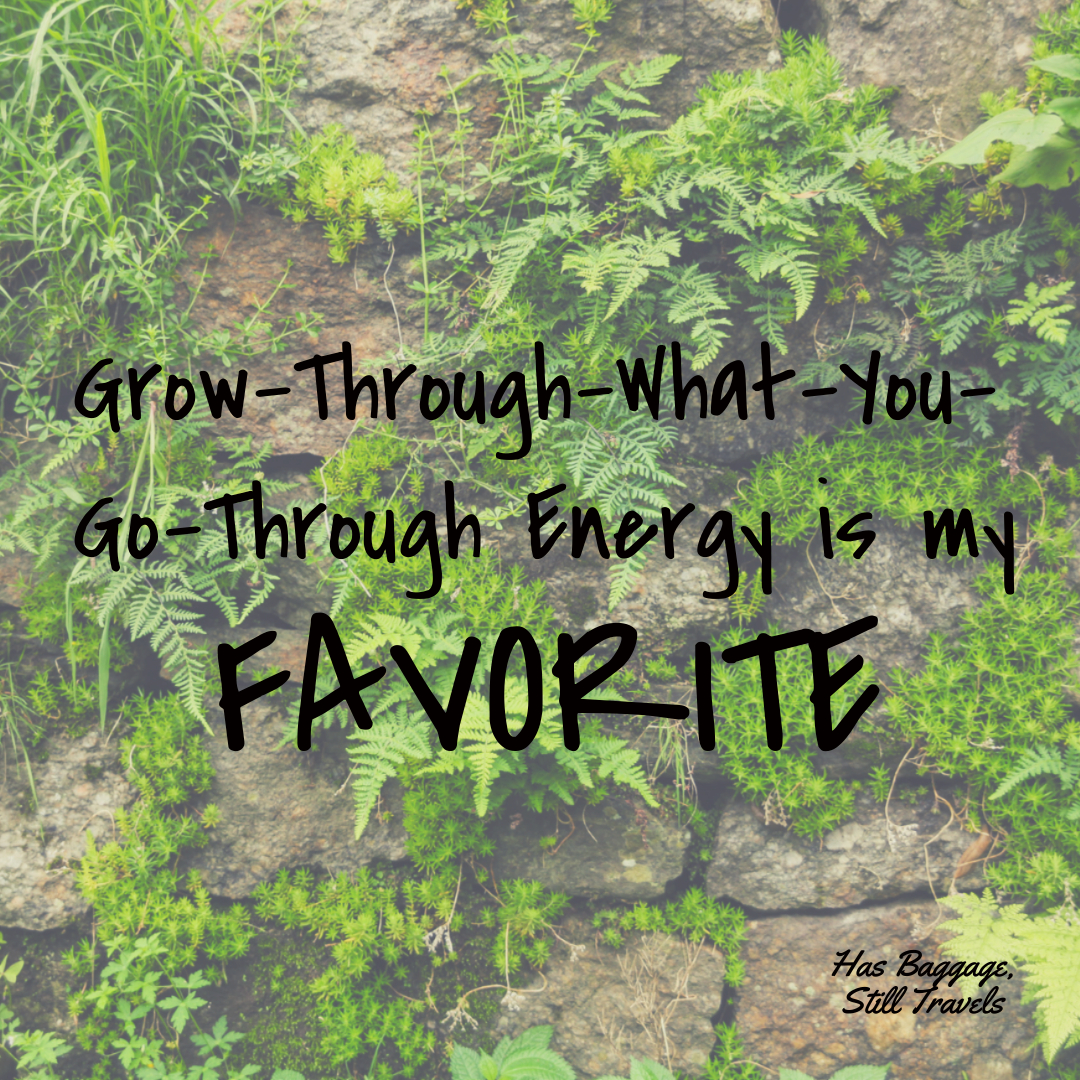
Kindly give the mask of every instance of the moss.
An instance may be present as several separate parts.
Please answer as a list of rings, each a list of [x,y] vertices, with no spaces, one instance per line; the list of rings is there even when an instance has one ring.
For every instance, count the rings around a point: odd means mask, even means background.
[[[297,933],[280,933],[266,936],[255,944],[256,958],[246,974],[250,999],[250,1013],[240,1013],[241,1029],[246,1028],[245,1037],[238,1045],[235,1055],[240,1065],[251,1063],[272,1070],[276,1068],[295,1069],[308,1078],[341,1074],[341,1069],[333,1065],[328,1055],[320,1050],[319,1027],[319,1004],[309,985],[327,967],[327,950],[313,939]]]

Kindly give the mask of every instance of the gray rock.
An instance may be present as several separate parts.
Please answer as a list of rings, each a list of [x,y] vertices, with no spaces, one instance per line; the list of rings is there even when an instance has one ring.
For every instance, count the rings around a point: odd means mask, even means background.
[[[18,607],[26,591],[25,581],[29,578],[33,570],[35,559],[33,554],[17,549],[0,555],[0,606]]]
[[[722,955],[708,944],[692,945],[665,934],[628,934],[620,951],[598,943],[591,928],[582,921],[569,921],[558,930],[570,949],[558,944],[556,954],[545,966],[544,975],[522,991],[506,994],[497,1026],[498,1034],[514,1036],[537,1024],[555,1025],[551,1048],[565,1056],[578,1075],[591,1077],[603,1074],[628,1075],[631,1058],[652,1058],[675,1070],[700,1075],[716,1040],[711,1019],[721,1005],[725,967]]]
[[[911,1007],[920,1001],[913,988],[930,985],[931,980],[895,977],[901,951],[918,948],[925,960],[938,960],[937,947],[949,936],[948,925],[933,902],[898,903],[823,916],[793,915],[750,920],[743,954],[747,975],[739,990],[737,1020],[746,1056],[771,1070],[786,1066],[821,1078],[848,1064],[890,1064],[890,1076],[961,1080],[962,1073],[974,1078],[973,1062],[978,1062],[984,1080],[1018,1080],[1029,1075],[1034,1028],[1031,1006],[1020,1007],[1022,984],[1017,978],[997,982],[999,998],[1006,998],[1001,1015],[913,1013]],[[900,984],[909,985],[898,1014],[843,1013],[853,1007],[845,996],[860,985],[883,991]],[[862,961],[887,960],[884,976],[875,978],[848,977],[843,969],[833,978],[837,954],[847,949],[850,961],[862,950]],[[965,996],[943,985],[941,997]]]
[[[359,841],[354,838],[355,810],[347,780],[349,770],[342,734],[336,729],[313,740],[321,749],[301,753],[295,747],[295,729],[292,711],[274,699],[255,702],[243,711],[245,747],[239,752],[230,751],[223,735],[211,742],[211,762],[217,775],[203,801],[215,803],[221,810],[221,824],[211,831],[208,846],[184,853],[183,869],[198,868],[210,893],[236,900],[248,896],[258,883],[272,879],[281,869],[316,867],[332,874],[352,871],[377,859],[402,860],[406,835],[401,825],[400,788],[391,783],[385,788],[379,818],[374,816]],[[210,724],[224,733],[224,718],[216,707],[210,710]],[[277,749],[287,728],[292,727],[291,743]]]
[[[447,89],[476,73],[500,44],[450,0],[405,1],[351,0],[346,3],[324,3],[302,30],[300,40],[308,86],[295,111],[305,128],[316,131],[335,121],[354,133],[362,149],[384,154],[392,167],[405,172],[413,156],[418,110],[426,110],[433,128],[445,127],[451,102]],[[775,20],[768,0],[644,0],[616,5],[612,20],[604,25],[593,62],[636,63],[668,52],[684,57],[654,100],[667,123],[690,101],[711,72],[766,67],[780,59],[775,47]],[[521,36],[519,47],[528,54],[543,53],[557,60],[576,56],[585,33],[576,28],[571,5],[562,0],[537,0],[515,6],[511,31]],[[458,94],[459,100],[476,106],[469,118],[481,133],[488,129],[498,100],[491,86]]]
[[[190,256],[179,273],[190,299],[197,292],[191,314],[201,333],[236,332],[236,326],[256,315],[256,305],[268,304],[266,319],[276,319],[279,330],[296,313],[318,312],[324,319],[313,334],[293,335],[276,355],[260,343],[253,358],[242,365],[249,372],[247,398],[240,420],[223,411],[221,434],[228,436],[252,435],[255,447],[269,444],[274,455],[312,454],[326,459],[337,452],[356,426],[345,415],[341,364],[327,369],[328,418],[320,420],[313,372],[293,370],[299,360],[340,352],[343,340],[351,343],[357,377],[383,368],[385,356],[400,346],[391,295],[401,315],[405,342],[416,345],[418,337],[403,311],[411,296],[407,283],[419,276],[407,270],[402,257],[392,259],[386,245],[374,241],[358,249],[355,267],[331,264],[326,240],[318,223],[295,226],[277,212],[245,201],[241,220],[234,221],[226,206],[208,210],[208,225],[193,234],[187,247]],[[238,368],[229,369],[209,357],[203,365],[215,382],[224,377],[234,384]],[[290,395],[255,398],[257,388],[290,387]],[[407,431],[415,409],[405,402],[404,417],[399,409],[399,429]],[[207,264],[195,256],[209,251],[213,256]],[[363,417],[367,396],[362,396],[357,415]],[[274,292],[284,276],[289,287]],[[363,435],[366,420],[361,422],[358,437]]]
[[[900,800],[898,790],[890,802],[886,819],[885,806],[864,792],[856,795],[854,819],[828,833],[819,841],[800,837],[778,825],[767,825],[742,802],[732,802],[721,815],[707,878],[707,892],[765,912],[801,908],[841,908],[916,892],[947,893],[965,853],[979,837],[962,829],[940,802],[936,815],[934,794],[923,795],[915,803]],[[956,881],[959,888],[977,890],[985,884],[980,862]]]
[[[960,139],[979,123],[978,94],[1025,85],[1025,64],[1032,56],[1032,37],[1037,33],[1039,14],[1067,7],[1067,0],[816,0],[804,6],[785,0],[790,13],[802,17],[805,28],[824,37],[852,84],[867,82],[900,89],[892,108],[893,127],[912,135],[941,131],[947,139]]]
[[[551,851],[540,846],[541,837],[554,835],[553,816],[528,813],[501,819],[492,829],[498,829],[493,869],[499,879],[524,879],[542,882],[547,888],[574,896],[647,901],[662,896],[668,883],[682,874],[686,849],[690,839],[689,830],[647,808],[638,796],[610,798],[596,807],[576,807],[563,812],[573,821],[569,826],[561,819],[558,831],[561,842]]]
[[[861,654],[874,666],[878,677],[886,678],[894,668],[916,669],[931,632],[951,633],[958,627],[961,615],[981,602],[969,583],[980,566],[973,558],[950,558],[943,552],[936,561],[927,558],[921,532],[881,521],[880,509],[868,504],[865,509],[876,513],[874,521],[861,523],[877,532],[877,538],[859,561],[838,554],[833,560],[825,560],[816,535],[808,550],[805,542],[775,549],[776,597],[766,609],[766,616],[779,622],[785,629],[809,626],[824,633],[873,614],[879,619],[877,627],[835,648],[838,654]]]
[[[500,539],[500,554],[523,563],[525,570],[544,578],[547,598],[560,629],[575,635],[609,622],[627,622],[639,631],[639,653],[651,656],[672,652],[697,640],[715,637],[729,622],[726,602],[706,598],[703,593],[721,591],[728,582],[723,560],[703,558],[696,553],[697,541],[710,516],[701,508],[686,517],[674,539],[674,559],[666,558],[662,536],[654,537],[649,546],[649,558],[628,594],[611,610],[608,605],[614,560],[602,560],[591,540],[580,558],[571,558],[567,535],[539,563],[531,558],[526,531],[528,523],[524,516],[511,522]],[[689,501],[702,506],[701,492],[672,488],[667,491],[668,504],[676,511]],[[542,504],[559,506],[559,516],[550,523],[570,519],[572,500]],[[613,536],[619,520],[604,521],[609,550],[613,550]]]
[[[36,810],[31,809],[31,794],[22,759],[9,756],[4,767],[4,782],[0,797],[0,926],[39,931],[60,927],[89,909],[75,882],[75,865],[86,853],[86,833],[92,833],[98,845],[118,838],[114,815],[134,800],[136,791],[116,769],[117,748],[95,730],[77,739],[51,738],[44,744],[49,760],[32,765],[37,801]]]

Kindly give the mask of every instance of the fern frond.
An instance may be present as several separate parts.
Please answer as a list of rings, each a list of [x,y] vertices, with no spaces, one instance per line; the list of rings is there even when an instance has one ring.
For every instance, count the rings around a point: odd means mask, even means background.
[[[423,761],[431,758],[430,725],[417,723],[402,705],[392,712],[385,712],[373,717],[372,729],[354,731],[350,734],[347,752],[352,765],[353,789],[356,814],[355,836],[358,840],[366,827],[386,780],[397,775],[397,768],[408,760]]]
[[[529,218],[523,225],[509,231],[504,237],[494,260],[487,293],[481,306],[482,310],[494,315],[506,299],[530,255],[535,251],[542,241],[548,228],[544,217]]]
[[[1021,904],[998,907],[988,889],[981,897],[974,894],[957,894],[942,898],[942,902],[957,911],[960,917],[947,925],[956,935],[941,947],[949,954],[968,961],[1002,961],[1023,966],[1027,978],[1024,1000],[1037,1000],[1036,1020],[1046,1061],[1051,1062],[1064,1045],[1074,1039],[1080,1028],[1080,923],[1075,912],[1049,917],[1032,917],[1025,914]]]
[[[817,269],[814,263],[805,261],[805,257],[812,257],[814,253],[808,249],[796,247],[787,241],[778,239],[763,240],[755,238],[748,242],[732,249],[737,255],[737,264],[744,269],[753,281],[758,282],[773,272],[777,273],[790,285],[795,303],[795,318],[799,319],[808,309],[813,298],[817,277]]]
[[[642,236],[625,236],[618,242],[617,260],[611,270],[614,286],[614,292],[604,317],[610,320],[636,290],[647,281],[653,269],[669,267],[671,257],[678,257],[681,250],[681,242],[679,236],[671,230],[663,229],[655,237],[649,227],[644,227]]]

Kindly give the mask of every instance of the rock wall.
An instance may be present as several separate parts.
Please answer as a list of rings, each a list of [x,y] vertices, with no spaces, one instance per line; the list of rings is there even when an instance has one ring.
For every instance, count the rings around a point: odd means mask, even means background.
[[[620,955],[600,943],[588,924],[569,921],[561,933],[575,946],[559,954],[523,1000],[504,1000],[500,1029],[511,1034],[539,1021],[556,1024],[556,1045],[586,1077],[625,1069],[630,1054],[646,1053],[692,1072],[702,1067],[713,1045],[712,1025],[721,1014],[739,1023],[751,1058],[770,1068],[797,1067],[819,1076],[852,1062],[890,1062],[892,1080],[1019,1080],[1030,1075],[1031,1015],[1010,1003],[1008,1021],[846,1016],[842,1011],[849,982],[828,974],[839,942],[892,958],[904,946],[934,952],[948,928],[932,898],[953,887],[980,888],[982,867],[968,854],[979,838],[962,830],[937,798],[919,795],[889,809],[860,796],[855,819],[814,844],[756,815],[724,785],[714,755],[694,754],[699,795],[720,808],[719,825],[705,853],[707,892],[751,910],[746,981],[735,996],[724,988],[722,959],[706,950],[692,956],[670,938],[637,936]],[[801,25],[824,34],[852,79],[898,86],[896,121],[911,134],[934,126],[957,138],[971,122],[976,93],[1019,83],[1038,14],[1064,0],[782,0],[778,25]],[[448,102],[442,68],[457,82],[476,72],[493,49],[465,10],[448,1],[327,0],[300,36],[307,86],[296,114],[311,130],[336,121],[402,171],[407,167],[419,108],[444,123]],[[248,750],[237,756],[215,746],[216,800],[224,817],[209,846],[187,858],[217,897],[239,899],[283,868],[309,866],[333,872],[405,857],[397,792],[387,791],[388,819],[375,819],[355,841],[342,755],[332,740],[311,762],[276,742],[290,721],[279,705],[248,710]],[[401,304],[415,275],[407,250],[394,259],[372,244],[351,268],[330,265],[318,227],[290,225],[269,211],[248,205],[240,222],[221,209],[191,247],[216,253],[194,315],[206,327],[229,327],[270,295],[290,260],[293,291],[275,298],[271,312],[316,309],[326,316],[317,336],[297,346],[303,353],[336,351],[347,338],[357,356],[379,362],[403,339],[418,337]],[[110,817],[134,797],[122,764],[95,733],[73,742],[52,741],[34,774],[40,804],[30,812],[11,768],[0,808],[0,927],[53,932],[84,911],[72,874],[89,830],[99,839],[111,835]],[[495,877],[531,877],[587,903],[655,900],[678,895],[690,876],[691,836],[675,819],[629,799],[569,810],[557,850],[545,853],[537,841],[552,827],[524,811],[493,824]],[[836,625],[850,600],[882,620],[867,649],[880,669],[915,664],[930,630],[951,631],[973,599],[966,570],[907,556],[919,536],[894,528],[858,567],[827,564],[798,548],[787,551],[773,614],[786,627]],[[621,0],[595,59],[623,64],[672,51],[685,57],[660,104],[667,116],[689,103],[709,71],[767,67],[778,62],[776,14],[764,0]],[[273,451],[270,468],[295,472],[298,455],[328,456],[349,436],[350,423],[318,420],[313,394],[251,401],[242,424]],[[700,599],[700,563],[653,571],[615,614],[666,639],[717,626]],[[815,419],[792,408],[788,425],[685,436],[697,459],[740,475],[761,455],[836,422],[840,411]],[[600,567],[551,561],[542,566],[561,625],[573,633],[594,622],[604,592]],[[307,566],[292,566],[274,608],[281,655],[299,676],[306,614],[315,609],[317,583]],[[577,37],[565,0],[522,0],[516,12],[526,48],[564,57]],[[302,386],[291,355],[265,355],[249,365],[253,384]],[[864,758],[833,758],[838,775],[866,777],[870,762],[897,761],[872,748]],[[0,601],[18,604],[11,564],[0,568]],[[792,355],[813,355],[810,329],[797,327]],[[506,541],[506,560],[522,559],[520,538]],[[480,130],[495,102],[478,96]],[[183,272],[190,285],[199,269],[194,259]]]

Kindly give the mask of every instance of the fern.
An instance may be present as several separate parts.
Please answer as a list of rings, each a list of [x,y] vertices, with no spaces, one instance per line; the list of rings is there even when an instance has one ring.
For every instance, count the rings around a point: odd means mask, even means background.
[[[399,774],[399,769],[408,761],[425,761],[430,759],[432,753],[428,734],[415,717],[410,715],[405,705],[395,709],[382,711],[369,730],[359,730],[352,735],[347,751],[352,766],[351,773],[356,816],[355,835],[358,840],[370,820],[371,813],[377,804],[383,786],[388,779]]]
[[[975,894],[959,894],[941,898],[942,902],[959,913],[959,918],[948,924],[957,935],[943,945],[944,952],[964,960],[984,963],[988,961],[1018,964],[1024,971],[1026,982],[1023,1000],[1037,1002],[1036,1015],[1040,1041],[1047,1062],[1051,1062],[1062,1049],[1080,1041],[1080,924],[1075,909],[1068,907],[1053,916],[1028,916],[1020,904],[998,906],[988,889],[981,897]]]
[[[432,748],[433,727],[419,708],[405,678],[388,676],[371,696],[372,728],[351,731],[348,748],[352,769],[357,837],[366,827],[386,780],[407,770],[410,776],[467,772],[472,785],[476,814],[483,817],[503,800],[513,787],[524,787],[529,803],[539,809],[546,793],[572,804],[576,787],[593,788],[594,776],[628,786],[656,806],[637,752],[618,739],[596,734],[595,725],[583,724],[578,751],[566,750],[554,685],[544,682],[540,726],[534,741],[521,754],[506,750],[496,742],[489,728],[486,686],[490,668],[490,653],[479,658],[462,719],[456,751]],[[458,613],[441,611],[429,620],[417,612],[403,617],[378,612],[362,622],[346,650],[351,663],[374,658],[394,643],[403,644],[438,700],[446,701],[453,686],[464,637]],[[530,705],[525,680],[510,673],[505,682],[505,705],[509,730],[521,729]],[[321,697],[332,690],[335,676],[320,669],[317,694]],[[342,724],[348,723],[348,713],[340,707],[334,710]]]
[[[763,240],[755,239],[732,249],[738,255],[737,264],[743,268],[754,282],[759,282],[772,273],[776,273],[790,285],[795,302],[795,319],[801,318],[808,309],[813,298],[817,275],[816,265],[806,259],[814,254],[810,249],[794,246],[789,242],[779,239]]]
[[[495,314],[507,298],[528,258],[540,244],[547,231],[547,224],[544,218],[534,218],[505,234],[495,256],[487,291],[482,307],[491,315]]]
[[[670,283],[670,287],[660,293],[661,299],[669,305],[667,315],[669,322],[676,326],[691,323],[690,335],[694,348],[691,367],[695,370],[704,369],[718,357],[723,343],[728,335],[721,327],[732,326],[730,319],[718,316],[717,312],[728,311],[731,305],[718,291],[712,279],[695,264],[673,271],[659,271],[659,276]]]
[[[630,558],[622,560],[616,564],[610,575],[609,582],[609,610],[614,610],[632,591],[648,562],[649,552],[647,546],[634,553]],[[644,528],[650,523],[646,520]]]
[[[617,246],[610,272],[615,288],[605,315],[605,319],[611,319],[627,301],[636,290],[648,280],[652,269],[669,267],[671,258],[679,255],[682,243],[676,233],[663,229],[656,237],[646,226],[643,236],[627,236],[615,242]]]
[[[472,696],[465,706],[456,751],[439,750],[435,764],[419,771],[418,776],[430,773],[450,773],[462,770],[469,771],[474,787],[475,810],[478,816],[484,817],[488,811],[492,786],[501,773],[518,773],[521,768],[521,755],[509,753],[496,742],[489,727],[487,704]],[[524,717],[530,704],[525,679],[507,678],[504,699],[508,717]],[[547,694],[542,714],[542,722],[551,722],[558,711],[552,696]]]
[[[676,64],[680,61],[681,57],[674,54],[663,54],[659,56],[646,59],[636,64],[629,64],[621,75],[621,79],[630,90],[639,90],[657,86]]]
[[[1012,326],[1026,325],[1041,340],[1058,345],[1065,345],[1070,324],[1062,315],[1075,309],[1072,303],[1053,305],[1054,301],[1068,294],[1075,285],[1075,281],[1065,281],[1051,286],[1041,287],[1035,282],[1028,282],[1023,299],[1014,299],[1009,302],[1009,310],[1005,317],[1007,323]]]
[[[596,506],[607,520],[614,520],[633,510],[644,518],[643,528],[659,518],[659,511],[669,503],[668,490],[683,483],[658,464],[663,454],[674,442],[677,432],[668,420],[654,421],[645,412],[627,414],[613,398],[595,416],[592,422],[569,419],[562,421],[551,444],[560,454],[566,473],[574,484],[581,500]],[[630,592],[649,555],[647,547],[615,567],[609,586],[609,607],[613,608]]]
[[[747,289],[750,296],[763,302],[746,306],[746,311],[753,316],[755,324],[762,336],[766,340],[782,354],[787,353],[787,344],[785,326],[794,321],[796,312],[794,300],[789,292],[751,282]],[[834,376],[837,370],[834,366],[830,371],[830,376]]]
[[[1060,781],[1063,791],[1072,792],[1080,779],[1080,749],[1069,747],[1064,754],[1056,747],[1039,744],[1026,750],[1016,766],[1001,783],[991,796],[992,800],[999,799],[1025,780],[1042,775],[1054,776]],[[1065,819],[1073,821],[1080,820],[1080,790],[1077,790],[1073,803],[1064,813]]]

